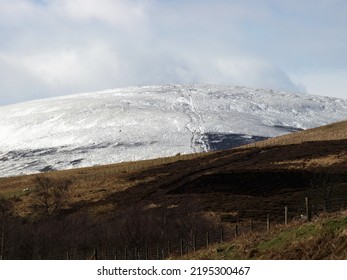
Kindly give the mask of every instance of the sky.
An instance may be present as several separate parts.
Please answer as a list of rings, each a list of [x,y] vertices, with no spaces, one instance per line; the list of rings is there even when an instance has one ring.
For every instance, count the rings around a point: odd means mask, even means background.
[[[80,0],[0,0],[0,106],[34,99],[137,85],[186,84],[212,84],[235,85],[347,98],[347,0],[293,0],[289,1],[267,0]]]

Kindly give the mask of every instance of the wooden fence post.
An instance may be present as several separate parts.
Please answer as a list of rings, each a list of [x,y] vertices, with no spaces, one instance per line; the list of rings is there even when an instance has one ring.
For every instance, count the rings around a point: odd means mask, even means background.
[[[170,241],[168,241],[168,256],[172,255],[171,254],[171,250]]]
[[[180,251],[182,257],[183,255],[183,246],[184,246],[183,242],[183,238],[181,238],[180,241]]]
[[[98,259],[97,248],[94,248],[94,252],[93,255],[95,260],[97,260]]]
[[[237,238],[239,234],[238,229],[238,225],[236,222],[235,227],[235,238]]]
[[[193,238],[193,252],[196,252],[196,236],[194,233]]]
[[[161,259],[160,258],[159,251],[159,244],[157,244],[157,260]]]
[[[209,232],[206,232],[206,241],[207,249],[209,246],[210,241],[209,238]]]
[[[305,197],[305,202],[306,216],[308,221],[310,222],[311,220],[311,214],[309,210],[309,201],[308,197]]]

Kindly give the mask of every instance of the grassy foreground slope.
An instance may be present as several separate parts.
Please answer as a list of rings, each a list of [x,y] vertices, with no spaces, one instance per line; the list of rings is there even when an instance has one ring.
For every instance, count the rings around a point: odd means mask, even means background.
[[[296,222],[286,226],[279,226],[268,232],[249,233],[238,238],[232,241],[190,254],[186,259],[283,259],[327,259],[331,260],[338,259],[347,260],[347,212],[346,211],[328,215],[322,215],[309,223]]]

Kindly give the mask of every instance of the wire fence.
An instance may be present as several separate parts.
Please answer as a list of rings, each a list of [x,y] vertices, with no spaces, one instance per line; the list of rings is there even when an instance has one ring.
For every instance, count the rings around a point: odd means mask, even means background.
[[[284,204],[275,208],[248,209],[240,211],[246,213],[247,211],[252,212],[261,211],[261,213],[257,213],[257,219],[241,220],[237,222],[224,222],[222,226],[218,227],[202,232],[196,232],[184,237],[178,236],[174,239],[156,243],[150,243],[143,246],[126,246],[122,247],[118,246],[97,246],[90,248],[71,248],[68,250],[62,249],[58,251],[47,252],[44,254],[33,252],[33,259],[71,259],[73,260],[84,259],[166,259],[172,257],[181,257],[204,248],[207,248],[213,244],[230,241],[239,236],[251,232],[258,232],[270,230],[274,225],[289,223],[294,220],[309,220],[313,217],[328,211],[338,211],[347,209],[347,197],[340,196],[332,198],[329,202],[329,210],[326,203],[315,200],[300,203],[294,202]],[[145,161],[129,164],[119,164],[102,171],[97,175],[89,175],[87,171],[80,171],[79,175],[88,180],[92,180],[94,176],[109,178],[117,174],[127,172],[134,172],[155,166],[166,164],[181,160],[187,160],[206,155],[206,153],[198,154],[179,154],[174,157],[161,158],[149,161]],[[243,148],[251,147],[260,148],[279,145],[298,144],[309,141],[306,131],[306,139],[294,138],[285,135],[280,137],[252,143],[241,147]],[[20,191],[8,192],[1,195],[4,199],[17,198],[30,193],[30,189],[27,188]],[[346,132],[341,132],[338,139],[346,139]],[[312,136],[315,137],[315,132],[311,131]],[[299,136],[301,132],[297,132]]]
[[[314,142],[326,141],[330,141],[347,140],[347,130],[331,131],[320,131],[315,128],[312,129],[297,131],[297,132],[286,134],[281,136],[273,137],[260,141],[254,141],[250,143],[237,147],[242,149],[247,148],[265,148],[274,146],[278,146],[293,145]]]
[[[174,239],[166,241],[154,243],[150,243],[143,246],[137,246],[111,247],[106,245],[97,247],[80,249],[72,248],[69,250],[61,250],[58,252],[48,252],[44,255],[35,254],[32,259],[73,260],[103,259],[106,260],[159,260],[171,258],[183,258],[188,255],[202,249],[206,249],[213,245],[220,243],[229,242],[242,235],[253,232],[266,232],[279,225],[284,225],[299,221],[303,223],[309,222],[317,216],[323,213],[340,211],[347,209],[347,197],[338,197],[330,201],[331,208],[326,210],[324,202],[318,203],[311,203],[307,197],[301,205],[296,203],[289,203],[282,207],[272,209],[264,210],[258,219],[252,219],[244,220],[234,223],[224,223],[202,232],[193,232],[187,237],[178,237]]]

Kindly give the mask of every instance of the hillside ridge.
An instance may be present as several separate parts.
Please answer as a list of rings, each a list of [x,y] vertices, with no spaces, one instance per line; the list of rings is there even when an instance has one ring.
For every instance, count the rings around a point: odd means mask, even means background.
[[[0,176],[8,176],[99,165],[148,159],[216,150],[221,150],[309,128],[315,127],[347,118],[347,100],[317,96],[293,94],[268,90],[231,86],[193,85],[169,85],[165,86],[155,86],[133,87],[39,100],[0,107]]]

